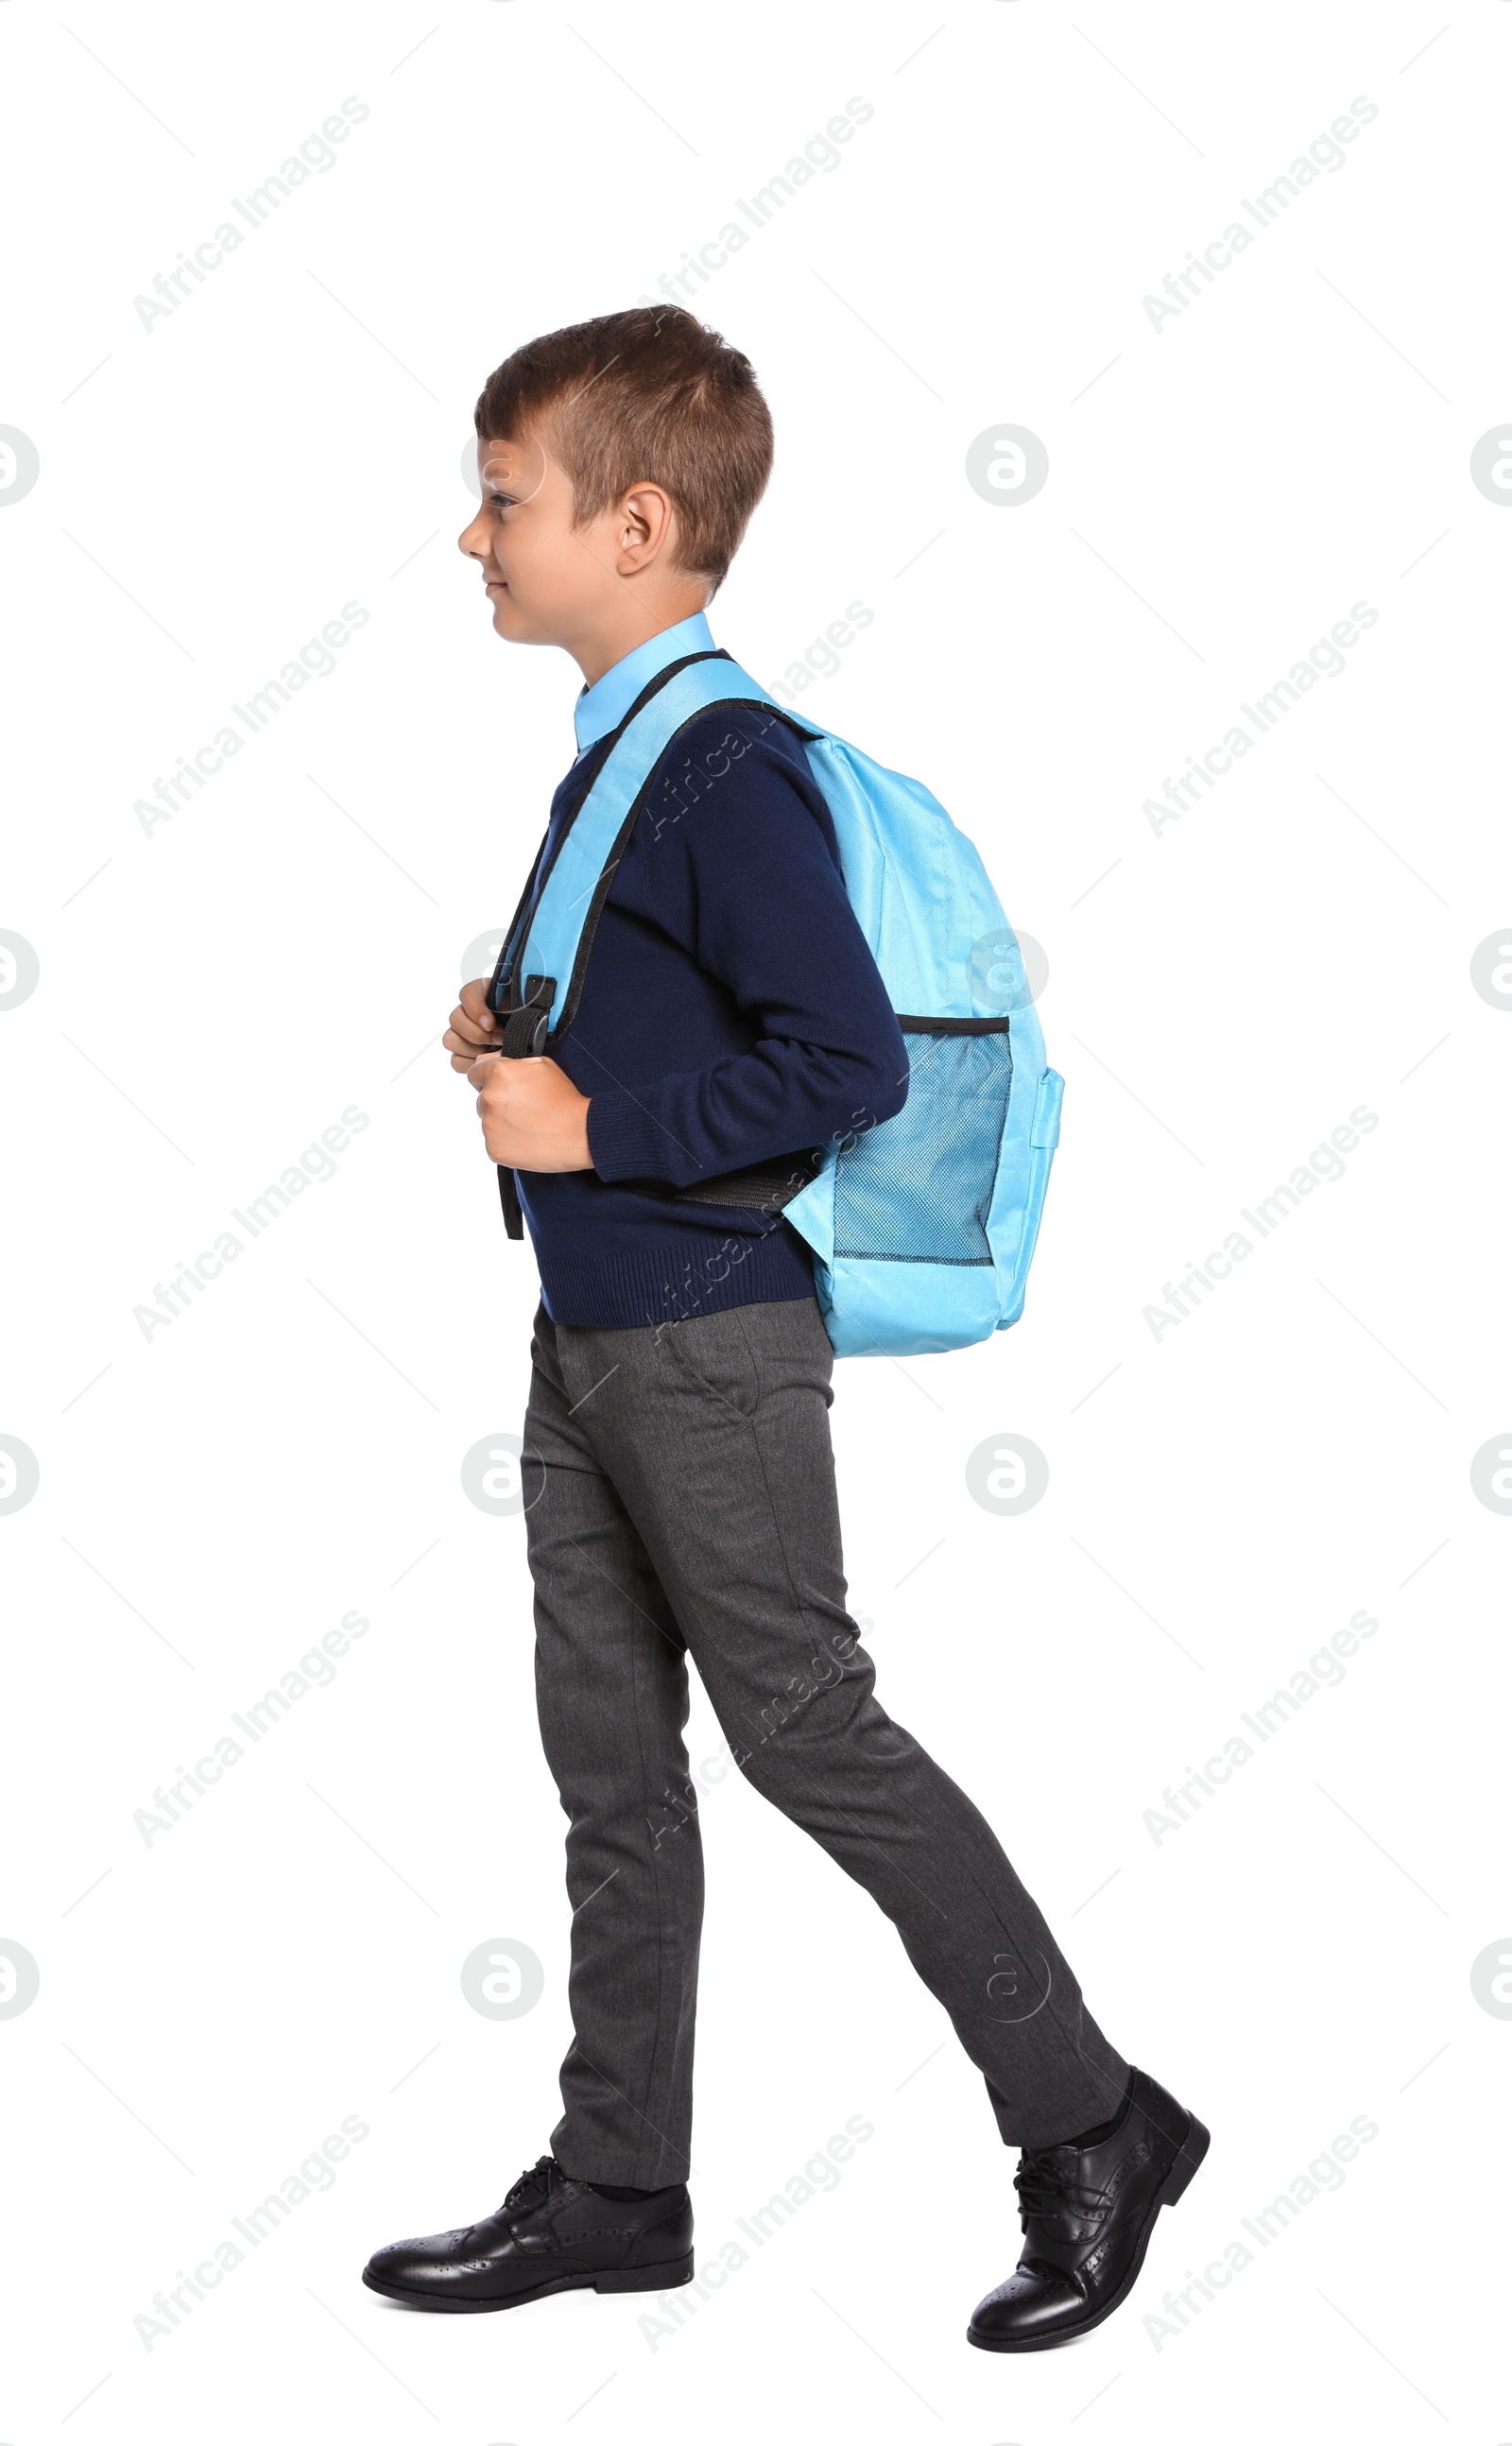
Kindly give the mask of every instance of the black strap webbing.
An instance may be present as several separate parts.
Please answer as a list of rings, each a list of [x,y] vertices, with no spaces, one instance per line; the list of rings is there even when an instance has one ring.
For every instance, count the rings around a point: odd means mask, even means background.
[[[513,1170],[500,1165],[497,1169],[500,1198],[507,1236],[513,1240],[524,1240],[523,1217]]]
[[[504,1015],[500,1049],[505,1058],[517,1059],[537,1056],[544,1051],[549,1031],[551,1008],[555,995],[555,979],[533,974],[526,976],[523,996],[518,1006]]]

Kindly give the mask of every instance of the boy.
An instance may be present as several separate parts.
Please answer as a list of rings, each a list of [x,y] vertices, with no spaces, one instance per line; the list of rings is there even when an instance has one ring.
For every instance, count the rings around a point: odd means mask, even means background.
[[[762,1181],[803,1176],[801,1152],[892,1117],[908,1093],[903,1037],[843,886],[831,819],[793,728],[770,708],[747,704],[695,717],[655,768],[602,906],[577,1011],[550,1056],[505,1059],[485,980],[466,986],[443,1043],[476,1092],[486,1148],[529,1227],[541,1280],[525,1434],[540,1731],[567,1816],[573,2031],[551,2147],[481,2224],[380,2249],[364,2274],[372,2288],[430,2310],[492,2311],[565,2289],[653,2290],[691,2278],[693,2228],[686,2187],[702,1866],[684,1742],[691,1654],[743,1773],[875,1897],[985,2078],[1003,2141],[1023,2151],[1017,2181],[1025,2243],[1019,2267],[978,2306],[967,2334],[986,2350],[1037,2350],[1097,2324],[1132,2286],[1159,2207],[1179,2197],[1208,2141],[1201,2124],[1104,2038],[1041,1916],[976,1807],[880,1704],[846,1599],[828,1415],[832,1360],[806,1247]],[[500,637],[565,648],[581,668],[576,762],[553,797],[541,876],[634,706],[678,663],[714,649],[704,615],[769,478],[771,421],[749,362],[681,310],[635,310],[561,330],[521,348],[491,376],[476,409],[483,503],[459,546],[478,567]]]

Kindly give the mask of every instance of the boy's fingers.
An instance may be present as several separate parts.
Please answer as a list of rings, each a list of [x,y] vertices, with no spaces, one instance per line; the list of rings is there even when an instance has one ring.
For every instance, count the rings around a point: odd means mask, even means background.
[[[451,1014],[451,1025],[470,1042],[484,1043],[500,1031],[497,1018],[490,1014],[478,1015],[469,1012],[463,1006],[457,1006]]]
[[[477,979],[465,984],[460,989],[460,1007],[468,1018],[488,1028],[496,1027],[496,1020],[488,1006],[489,980]]]
[[[501,1037],[500,1029],[485,1030],[470,1023],[458,1009],[452,1014],[452,1025],[443,1035],[441,1044],[455,1058],[463,1057],[460,1066],[465,1067],[482,1052],[498,1050]]]
[[[503,1057],[497,1051],[483,1054],[475,1060],[467,1073],[469,1083],[480,1090],[486,1083],[494,1068]]]

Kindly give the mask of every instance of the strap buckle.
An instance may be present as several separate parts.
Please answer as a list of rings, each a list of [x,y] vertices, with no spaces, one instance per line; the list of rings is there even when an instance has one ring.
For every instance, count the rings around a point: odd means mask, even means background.
[[[500,1051],[508,1059],[537,1057],[544,1052],[550,1032],[550,1015],[556,989],[555,979],[532,973],[525,978],[519,1001],[503,1018]]]

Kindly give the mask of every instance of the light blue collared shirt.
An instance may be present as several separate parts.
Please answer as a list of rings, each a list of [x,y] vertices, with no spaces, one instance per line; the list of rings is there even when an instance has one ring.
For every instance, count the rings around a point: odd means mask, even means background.
[[[654,635],[608,668],[592,687],[584,687],[573,708],[578,755],[615,728],[647,683],[671,663],[687,655],[713,650],[714,641],[705,616],[701,612]]]

